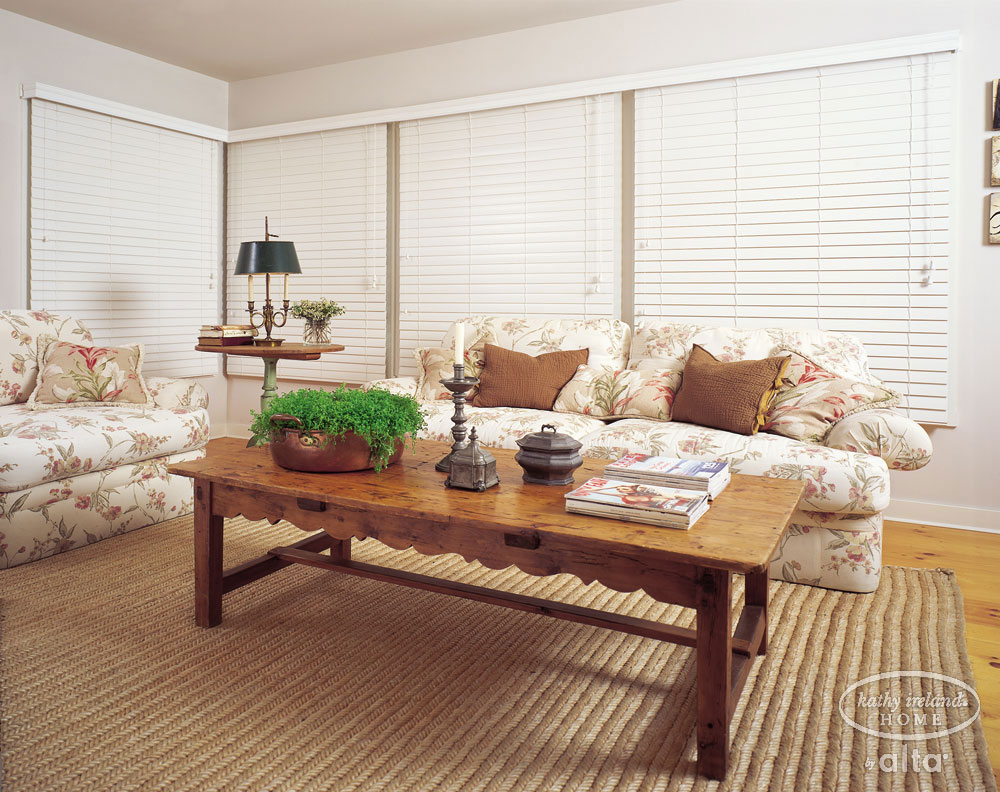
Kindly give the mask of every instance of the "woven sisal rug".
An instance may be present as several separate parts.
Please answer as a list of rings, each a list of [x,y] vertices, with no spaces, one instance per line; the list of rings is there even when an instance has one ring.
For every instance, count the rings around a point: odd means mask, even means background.
[[[855,595],[790,584],[771,583],[772,630],[768,653],[752,672],[733,722],[733,769],[722,785],[695,776],[695,669],[691,649],[299,566],[288,569],[226,598],[223,626],[204,631],[193,624],[191,518],[182,518],[0,574],[0,692],[4,792],[132,790],[491,790],[853,790],[886,789],[995,790],[980,722],[943,737],[906,743],[864,734],[846,724],[837,703],[850,684],[876,672],[912,669],[952,675],[972,685],[959,589],[950,573],[888,567],[876,595]],[[451,556],[428,558],[355,541],[356,559],[691,625],[693,612],[558,576],[539,580],[512,570],[493,572]],[[234,563],[303,535],[295,528],[228,520],[227,563]],[[936,766],[904,767],[899,755],[916,747],[922,756],[940,754]]]

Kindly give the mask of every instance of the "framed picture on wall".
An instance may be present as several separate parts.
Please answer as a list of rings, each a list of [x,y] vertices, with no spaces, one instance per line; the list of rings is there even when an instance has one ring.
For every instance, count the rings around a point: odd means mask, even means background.
[[[991,186],[1000,186],[1000,136],[992,136],[991,155],[991,173],[990,182]]]
[[[988,228],[989,234],[988,241],[993,244],[1000,243],[1000,193],[993,193],[990,195],[989,208],[989,219]]]
[[[1000,91],[1000,79],[994,79],[992,86],[992,106],[993,110],[992,115],[992,128],[995,130],[1000,130],[1000,101],[998,101],[998,91]]]

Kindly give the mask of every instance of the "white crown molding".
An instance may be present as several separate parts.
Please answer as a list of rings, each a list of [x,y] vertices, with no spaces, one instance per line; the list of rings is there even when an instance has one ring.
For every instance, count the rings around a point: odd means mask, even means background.
[[[944,32],[766,56],[561,84],[403,107],[381,109],[350,114],[232,130],[228,134],[228,142],[239,142],[367,125],[411,120],[636,89],[861,61],[958,50],[960,43],[959,31]]]
[[[227,142],[229,136],[227,130],[191,121],[101,98],[40,83],[33,83],[22,86],[21,93],[23,99],[40,99],[138,122],[218,141]]]
[[[893,498],[884,514],[884,519],[900,522],[922,524],[1000,534],[1000,511],[945,504],[897,499]]]
[[[788,53],[589,80],[395,108],[389,108],[233,130],[228,130],[41,83],[31,83],[21,86],[21,96],[26,99],[37,98],[224,142],[238,142],[375,124],[411,120],[636,89],[876,59],[959,50],[961,37],[957,30],[937,33]]]

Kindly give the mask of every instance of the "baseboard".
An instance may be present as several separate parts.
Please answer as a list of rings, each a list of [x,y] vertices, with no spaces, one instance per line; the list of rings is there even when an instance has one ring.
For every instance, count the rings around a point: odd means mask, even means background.
[[[224,438],[222,437],[249,438],[250,434],[247,428],[246,424],[220,423],[214,423],[211,428],[211,439]]]
[[[889,507],[884,513],[884,519],[902,522],[923,524],[1000,534],[1000,511],[944,504],[907,500],[892,499]]]

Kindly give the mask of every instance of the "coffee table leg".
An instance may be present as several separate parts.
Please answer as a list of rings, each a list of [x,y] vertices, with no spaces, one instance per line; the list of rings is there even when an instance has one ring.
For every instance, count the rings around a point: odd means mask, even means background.
[[[730,704],[732,657],[732,638],[730,621],[732,573],[711,569],[701,569],[698,580],[697,623],[697,717],[698,773],[719,780],[725,778],[728,767],[730,747]]]
[[[745,600],[747,605],[761,606],[763,616],[763,636],[757,653],[761,655],[766,654],[768,635],[768,598],[769,572],[766,567],[763,571],[749,573],[745,575]]]
[[[333,540],[329,549],[329,554],[332,559],[339,561],[351,561],[351,538],[344,540]]]
[[[196,624],[201,627],[214,627],[222,622],[223,549],[222,544],[224,522],[222,516],[211,514],[211,483],[195,480],[195,515],[194,536],[195,558],[195,612]]]

